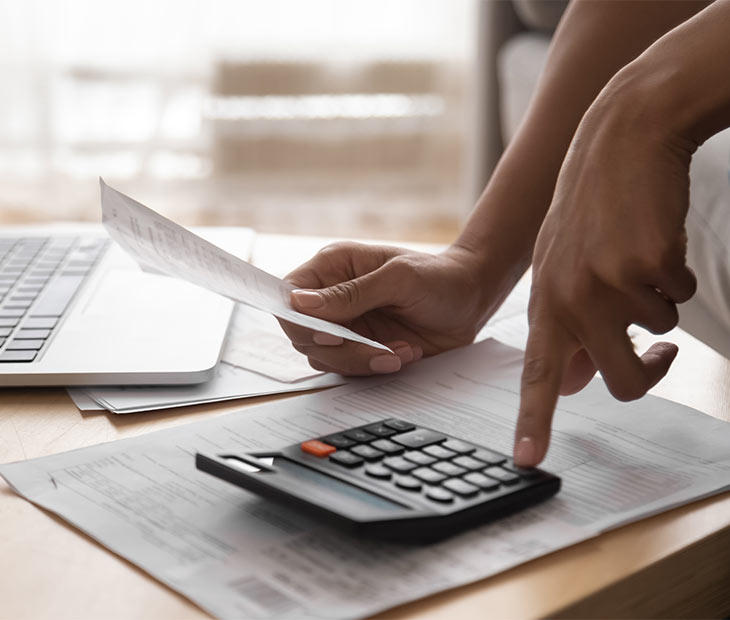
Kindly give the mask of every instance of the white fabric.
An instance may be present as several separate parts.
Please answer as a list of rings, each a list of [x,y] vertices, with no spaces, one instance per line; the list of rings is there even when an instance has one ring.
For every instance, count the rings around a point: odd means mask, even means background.
[[[688,263],[695,270],[698,280],[698,290],[694,298],[680,307],[680,326],[725,356],[730,358],[730,130],[725,130],[706,142],[694,156],[691,168],[690,210],[686,221],[689,240]]]

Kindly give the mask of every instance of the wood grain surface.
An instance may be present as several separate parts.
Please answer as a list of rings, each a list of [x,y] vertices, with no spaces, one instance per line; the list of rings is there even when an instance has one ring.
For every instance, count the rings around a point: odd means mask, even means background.
[[[730,494],[724,494],[630,525],[534,561],[497,576],[394,609],[379,617],[410,619],[581,617],[726,617],[730,609]],[[192,618],[207,617],[197,607],[55,516],[19,498],[0,481],[0,618]],[[0,462],[33,458],[173,426],[260,403],[272,397],[125,416],[79,412],[62,389],[6,389],[0,392]],[[679,329],[662,338],[679,343],[680,353],[670,373],[652,392],[699,409],[718,418],[730,420],[730,363]],[[279,257],[276,272],[297,264],[323,244],[321,239],[303,239],[292,245],[285,237],[264,236],[256,243],[260,253],[259,263],[269,266],[264,257]],[[648,346],[648,336],[637,339],[642,348]]]

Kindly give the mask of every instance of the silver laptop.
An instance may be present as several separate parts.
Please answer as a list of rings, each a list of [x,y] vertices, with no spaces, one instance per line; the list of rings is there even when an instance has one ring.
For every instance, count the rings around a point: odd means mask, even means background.
[[[232,301],[182,281],[142,272],[135,262],[111,241],[100,226],[61,226],[0,229],[0,386],[42,385],[159,384],[199,383],[211,378],[218,362],[233,307]],[[206,235],[213,243],[242,250],[250,246],[251,234],[247,229],[218,230]]]

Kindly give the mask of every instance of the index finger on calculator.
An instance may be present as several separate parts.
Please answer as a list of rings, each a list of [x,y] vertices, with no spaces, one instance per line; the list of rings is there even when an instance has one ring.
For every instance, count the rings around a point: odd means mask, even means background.
[[[517,465],[527,467],[535,466],[543,460],[549,444],[551,424],[560,389],[566,353],[567,336],[560,336],[561,331],[554,326],[535,322],[531,325],[524,362],[521,385],[520,405],[515,435],[514,460]]]

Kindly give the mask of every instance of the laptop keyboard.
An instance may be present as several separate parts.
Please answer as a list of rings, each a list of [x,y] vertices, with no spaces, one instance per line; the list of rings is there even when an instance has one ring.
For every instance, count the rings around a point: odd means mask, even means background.
[[[70,304],[74,296],[104,254],[110,243],[106,237],[73,237],[63,238],[55,237],[28,237],[20,238],[0,237],[0,363],[28,363],[36,361]]]

